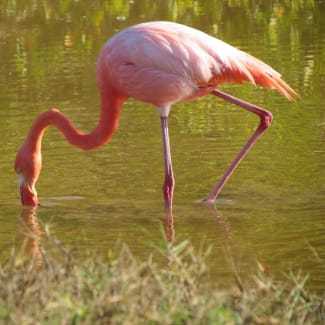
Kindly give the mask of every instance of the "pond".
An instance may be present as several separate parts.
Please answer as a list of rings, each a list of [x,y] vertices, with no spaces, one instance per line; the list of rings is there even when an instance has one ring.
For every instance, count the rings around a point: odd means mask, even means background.
[[[130,25],[150,20],[169,20],[195,27],[256,56],[275,68],[301,96],[296,102],[290,102],[273,90],[244,85],[224,84],[220,89],[272,111],[274,118],[272,125],[245,158],[219,195],[215,209],[195,203],[208,194],[234,157],[257,126],[258,120],[255,116],[210,94],[198,100],[178,104],[173,107],[169,120],[171,146],[176,184],[174,198],[173,220],[167,219],[168,237],[175,244],[188,239],[198,250],[202,245],[213,247],[208,262],[214,281],[225,285],[233,282],[233,263],[241,277],[256,270],[256,263],[263,265],[270,274],[279,277],[290,272],[309,274],[308,287],[321,292],[325,287],[325,145],[325,1],[226,1],[200,0],[192,2],[176,0],[153,1],[61,1],[57,3],[36,0],[27,2],[7,1],[0,3],[0,187],[0,244],[4,258],[18,232],[21,219],[32,217],[20,206],[16,177],[13,168],[16,153],[36,116],[52,106],[60,109],[78,129],[89,133],[98,123],[99,101],[95,71],[97,57],[102,46],[112,35]],[[69,145],[55,128],[48,128],[43,141],[43,169],[37,185],[41,206],[32,215],[34,227],[50,224],[51,233],[68,246],[92,250],[104,254],[119,241],[126,242],[137,257],[143,258],[152,252],[150,241],[163,239],[162,230],[165,220],[162,186],[164,175],[160,123],[155,107],[130,99],[123,106],[118,130],[108,145],[90,152],[84,152]]]

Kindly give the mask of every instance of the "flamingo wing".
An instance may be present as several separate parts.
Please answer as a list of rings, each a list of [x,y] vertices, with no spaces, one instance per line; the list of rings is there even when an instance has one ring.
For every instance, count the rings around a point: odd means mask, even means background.
[[[132,97],[159,106],[172,104],[179,101],[192,99],[209,93],[220,84],[226,82],[241,83],[245,81],[269,88],[274,88],[290,100],[296,94],[293,89],[282,80],[280,74],[266,64],[250,55],[233,47],[226,43],[191,27],[169,22],[151,22],[133,26],[117,34],[107,42],[102,51],[99,61],[104,60],[105,64],[99,64],[100,67],[106,66],[106,73],[119,91],[123,93],[128,97]]]

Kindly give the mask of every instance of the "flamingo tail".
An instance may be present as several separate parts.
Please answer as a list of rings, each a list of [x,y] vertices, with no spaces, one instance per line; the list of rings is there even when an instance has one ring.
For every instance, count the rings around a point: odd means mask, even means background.
[[[236,56],[227,58],[227,62],[224,62],[222,69],[213,73],[214,75],[213,80],[209,81],[218,84],[226,82],[243,83],[244,81],[267,88],[271,88],[275,89],[289,100],[294,102],[295,97],[299,97],[298,93],[292,88],[282,79],[280,74],[268,65],[260,60],[244,52],[240,51]]]

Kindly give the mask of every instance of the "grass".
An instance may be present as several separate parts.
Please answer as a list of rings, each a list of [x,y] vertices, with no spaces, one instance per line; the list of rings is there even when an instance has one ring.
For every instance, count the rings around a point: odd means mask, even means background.
[[[172,247],[162,241],[145,261],[141,261],[134,257],[126,245],[120,244],[118,249],[108,252],[106,257],[95,256],[90,253],[85,256],[77,258],[59,242],[48,233],[44,237],[46,238],[47,254],[38,244],[39,237],[34,234],[26,240],[22,250],[13,249],[10,257],[0,265],[0,324],[150,324],[305,324],[322,324],[324,320],[324,299],[304,289],[306,277],[291,275],[288,281],[279,283],[267,277],[259,267],[251,279],[244,282],[234,273],[237,284],[230,290],[220,289],[210,281],[206,260],[210,249],[203,249],[196,251],[186,240]],[[165,258],[165,263],[161,263],[161,257]]]

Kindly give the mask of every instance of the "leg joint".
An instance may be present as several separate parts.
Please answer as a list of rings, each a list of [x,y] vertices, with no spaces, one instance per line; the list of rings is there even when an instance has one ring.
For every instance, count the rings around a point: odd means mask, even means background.
[[[260,126],[264,128],[262,129],[267,129],[270,125],[272,121],[273,117],[272,113],[268,111],[264,110],[263,110],[262,114],[260,116]]]
[[[173,175],[166,175],[163,187],[163,191],[165,195],[172,195],[174,189],[175,183],[175,181]]]

